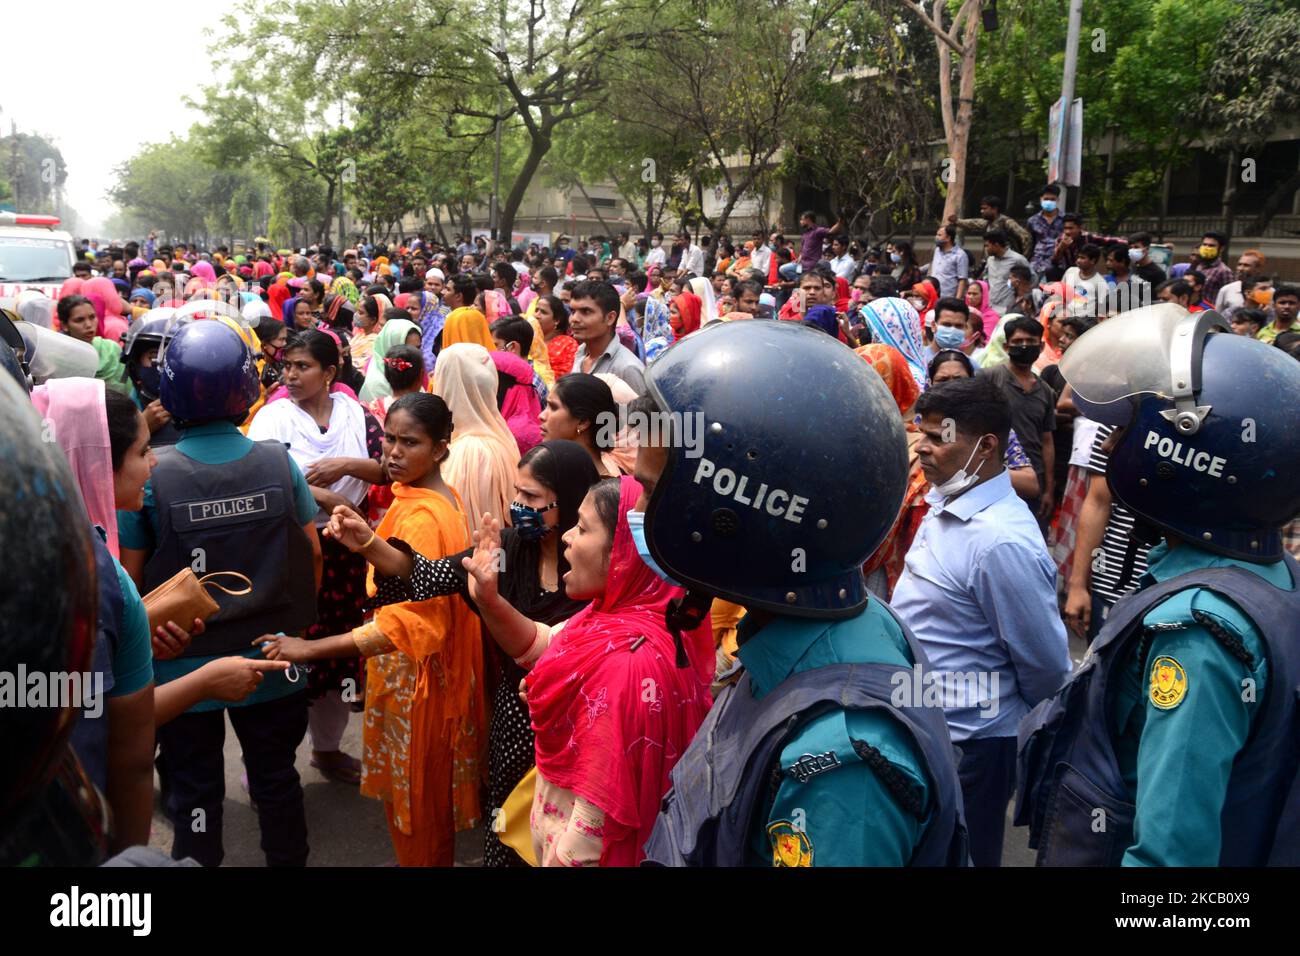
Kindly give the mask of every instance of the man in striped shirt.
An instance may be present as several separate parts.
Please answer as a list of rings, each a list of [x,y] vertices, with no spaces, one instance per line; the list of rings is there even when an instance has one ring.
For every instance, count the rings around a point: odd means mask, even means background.
[[[1153,542],[1144,542],[1134,535],[1135,516],[1119,501],[1113,499],[1105,477],[1111,444],[1108,440],[1114,431],[1114,426],[1102,425],[1098,429],[1086,467],[1091,473],[1086,496],[1079,515],[1074,554],[1063,617],[1067,625],[1090,641],[1097,633],[1111,607],[1122,597],[1136,589],[1140,575],[1147,570],[1146,556]]]

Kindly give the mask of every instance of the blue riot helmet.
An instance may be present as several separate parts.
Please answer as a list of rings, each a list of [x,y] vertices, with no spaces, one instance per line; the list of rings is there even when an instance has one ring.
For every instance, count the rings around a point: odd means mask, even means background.
[[[1145,522],[1217,553],[1264,563],[1283,556],[1279,528],[1300,511],[1300,442],[1300,362],[1259,340],[1230,334],[1227,324],[1216,312],[1191,313],[1170,302],[1122,313],[1086,332],[1068,349],[1059,368],[1073,391],[1075,404],[1087,418],[1125,428],[1110,455],[1106,480],[1113,494]]]
[[[122,361],[127,367],[128,374],[142,403],[146,405],[159,398],[161,373],[160,368],[161,353],[165,344],[170,340],[172,332],[170,314],[155,315],[152,310],[131,324],[125,335],[122,351]],[[141,358],[150,349],[159,350],[150,366],[142,365]],[[159,309],[160,313],[173,311]]]
[[[908,477],[907,441],[897,406],[880,376],[854,352],[823,333],[792,323],[738,322],[711,326],[674,344],[647,368],[647,389],[673,426],[666,464],[649,501],[644,520],[648,549],[666,574],[694,592],[705,592],[746,606],[794,616],[840,618],[854,615],[869,600],[861,568],[897,519]]]
[[[160,397],[163,405],[178,423],[191,424],[244,417],[260,395],[259,378],[253,354],[237,332],[222,322],[207,320],[182,323],[162,353]]]

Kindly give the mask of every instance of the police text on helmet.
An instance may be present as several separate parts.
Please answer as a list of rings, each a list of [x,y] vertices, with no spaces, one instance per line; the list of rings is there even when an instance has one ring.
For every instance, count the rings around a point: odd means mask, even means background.
[[[796,524],[802,523],[804,510],[809,502],[808,498],[777,488],[771,488],[765,483],[759,483],[755,489],[749,487],[749,478],[726,468],[718,469],[712,460],[701,458],[693,479],[694,483],[701,484],[704,479],[711,479],[714,492],[720,496],[730,498],[740,504],[764,511],[774,517],[783,517]]]
[[[1189,448],[1185,449],[1182,443],[1161,435],[1153,430],[1149,430],[1145,439],[1143,449],[1149,449],[1155,446],[1158,455],[1175,463],[1209,475],[1218,478],[1222,477],[1226,459],[1212,455],[1205,451],[1195,451]]]

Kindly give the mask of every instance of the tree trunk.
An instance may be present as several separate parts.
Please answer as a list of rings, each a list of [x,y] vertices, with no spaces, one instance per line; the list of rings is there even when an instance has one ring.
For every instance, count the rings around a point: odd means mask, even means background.
[[[961,57],[958,102],[950,143],[953,177],[949,187],[943,213],[944,222],[952,215],[961,215],[966,185],[967,157],[973,114],[973,101],[975,89],[977,43],[980,18],[980,1],[976,0],[969,9],[962,35],[963,52]]]
[[[498,235],[510,236],[513,230],[514,221],[525,195],[526,190],[544,158],[551,148],[552,144],[550,133],[553,124],[545,124],[531,139],[529,152],[520,171],[515,180],[503,206],[498,213]]]
[[[336,185],[333,180],[329,180],[324,214],[319,226],[317,242],[324,244],[327,240],[329,227],[334,215],[334,200]]]

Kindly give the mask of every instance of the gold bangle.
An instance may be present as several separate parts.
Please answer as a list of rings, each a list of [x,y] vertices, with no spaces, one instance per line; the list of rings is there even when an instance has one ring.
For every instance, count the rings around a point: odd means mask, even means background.
[[[370,537],[362,546],[360,550],[365,550],[373,543],[377,536],[376,532],[372,530],[372,533]]]

